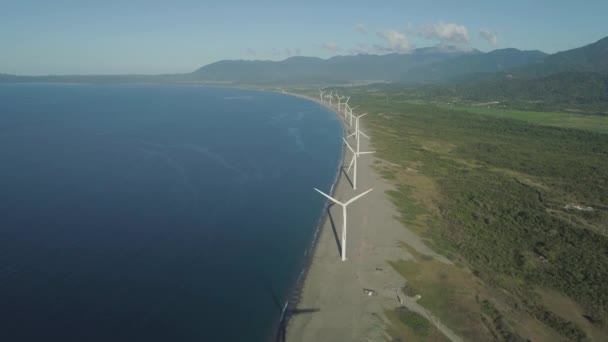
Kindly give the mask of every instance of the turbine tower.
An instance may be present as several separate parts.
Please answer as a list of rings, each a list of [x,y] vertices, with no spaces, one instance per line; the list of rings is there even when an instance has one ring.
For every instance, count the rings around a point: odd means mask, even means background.
[[[359,107],[360,106],[355,106],[357,107],[350,108],[349,115],[349,126],[353,127],[352,126],[352,120],[354,115],[353,114],[353,110]]]
[[[343,218],[342,238],[341,247],[341,260],[346,262],[346,248],[347,226],[347,212],[346,210],[347,206],[363,196],[373,190],[373,188],[366,191],[354,197],[347,201],[348,202],[343,203],[315,188],[315,190],[333,202],[337,204],[342,206]]]
[[[347,98],[346,96],[346,101],[344,103],[344,114],[346,118],[348,103],[349,99],[350,101],[350,96],[348,96]]]
[[[354,165],[353,174],[353,190],[357,190],[357,161],[360,156],[360,155],[371,154],[375,153],[375,151],[369,151],[361,152],[359,149],[359,140],[357,140],[356,150],[352,148],[345,138],[343,138],[343,140],[346,145],[353,154],[353,157],[346,172],[347,174],[351,171],[350,170]]]
[[[359,116],[355,117],[355,132],[354,132],[346,137],[347,138],[354,136],[355,136],[357,143],[358,144],[358,143],[360,136],[361,135],[362,135],[369,140],[369,137],[360,130],[359,119],[364,116],[368,114],[366,113]],[[352,118],[353,116],[351,113],[351,121],[352,123]],[[357,149],[358,149],[358,145],[357,145]]]
[[[336,93],[336,97],[338,100],[338,112],[340,112],[341,106],[341,100],[345,98],[344,96],[340,96],[337,94]]]
[[[329,104],[330,108],[332,106],[332,102],[333,96],[332,97],[333,91],[334,90],[332,90],[329,95],[328,97],[329,99]]]
[[[344,106],[344,114],[343,112],[345,121],[345,123],[348,117],[348,111],[350,107],[349,107],[347,103],[345,103]]]

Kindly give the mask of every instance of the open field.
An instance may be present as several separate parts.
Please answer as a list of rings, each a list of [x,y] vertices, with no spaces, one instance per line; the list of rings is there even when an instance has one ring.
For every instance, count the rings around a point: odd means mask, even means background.
[[[607,339],[608,299],[608,149],[608,135],[599,133],[605,126],[605,118],[597,117],[599,124],[588,117],[569,116],[569,121],[564,123],[548,114],[538,114],[512,111],[501,117],[495,112],[474,113],[432,106],[392,102],[378,92],[360,91],[353,95],[352,106],[361,105],[360,111],[369,113],[367,124],[379,157],[389,162],[378,167],[382,175],[398,187],[388,194],[401,212],[401,221],[423,236],[427,243],[456,262],[454,269],[432,271],[434,267],[423,260],[418,264],[431,270],[423,272],[416,288],[416,274],[406,271],[415,269],[395,259],[393,265],[414,289],[427,293],[420,302],[440,317],[446,324],[464,337],[475,337],[475,333],[468,334],[465,330],[471,328],[481,334],[490,332],[501,339],[564,340],[603,340]],[[543,297],[540,287],[559,293],[564,299],[560,303],[572,303],[578,305],[577,311],[567,305],[553,305]],[[454,310],[471,320],[459,322],[448,317]],[[463,288],[459,291],[433,290],[433,286]],[[441,273],[461,275],[437,278]],[[450,309],[441,308],[447,303],[454,306]]]
[[[443,105],[442,108],[454,110],[459,110],[477,114],[489,115],[495,117],[513,119],[525,121],[533,124],[567,128],[573,128],[602,133],[608,133],[608,116],[588,115],[568,113],[550,112],[538,112],[496,108],[489,108],[481,106],[447,106]]]

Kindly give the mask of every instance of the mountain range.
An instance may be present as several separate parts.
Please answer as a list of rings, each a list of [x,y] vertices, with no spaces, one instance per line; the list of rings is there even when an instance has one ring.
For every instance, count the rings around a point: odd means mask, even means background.
[[[61,76],[20,76],[0,74],[0,82],[79,82],[96,83],[119,82],[177,82],[200,83],[260,84],[270,85],[293,84],[325,84],[369,82],[393,82],[409,84],[422,84],[458,81],[500,80],[506,77],[514,78],[531,78],[544,77],[565,72],[608,73],[608,36],[594,43],[582,47],[553,54],[547,54],[537,50],[525,51],[512,48],[496,50],[484,53],[474,49],[466,50],[450,47],[418,48],[406,54],[393,53],[382,55],[364,54],[332,57],[328,59],[312,57],[291,57],[281,61],[224,60],[206,65],[190,73],[167,75],[146,76],[142,75],[88,76],[73,75]]]
[[[202,81],[217,81],[241,83],[282,83],[286,84],[311,83],[345,83],[363,81],[374,81],[395,82],[409,84],[470,80],[481,78],[497,79],[507,76],[512,77],[531,78],[548,76],[562,72],[608,72],[608,36],[594,43],[582,47],[553,54],[547,54],[538,50],[524,51],[512,48],[500,49],[485,53],[475,50],[465,50],[454,48],[421,48],[405,54],[339,56],[326,59],[307,57],[292,57],[280,62],[231,60],[214,63],[202,67],[190,74],[192,79]]]

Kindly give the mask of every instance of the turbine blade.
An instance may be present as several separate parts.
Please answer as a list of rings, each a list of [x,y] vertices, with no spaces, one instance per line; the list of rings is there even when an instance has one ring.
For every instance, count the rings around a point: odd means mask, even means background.
[[[346,138],[349,138],[355,135],[356,133],[357,132],[353,132],[353,133],[347,136]]]
[[[370,139],[369,136],[368,136],[361,131],[359,131],[359,134],[363,135],[363,136],[369,140]]]
[[[346,206],[350,204],[358,199],[362,197],[366,194],[373,190],[373,188],[370,189],[352,198],[344,204]]]
[[[356,156],[355,154],[352,159],[347,170],[347,173],[350,172],[352,166],[353,166]]]
[[[330,196],[324,193],[316,188],[314,188],[315,190],[327,198],[335,203],[341,205],[345,205],[339,201],[338,201]]]
[[[360,155],[367,154],[372,154],[376,152],[377,151],[368,151],[364,152],[361,152],[357,153]]]
[[[356,153],[354,149],[350,146],[345,138],[343,138],[343,140],[346,145],[350,150],[352,153]]]
[[[368,114],[369,113],[364,113],[364,114],[357,116],[356,117],[356,118],[360,118]]]

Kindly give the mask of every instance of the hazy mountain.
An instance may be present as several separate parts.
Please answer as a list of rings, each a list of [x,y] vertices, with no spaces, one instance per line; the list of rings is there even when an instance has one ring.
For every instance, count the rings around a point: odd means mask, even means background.
[[[349,56],[338,56],[327,59],[323,59],[311,57],[292,57],[282,61],[256,61],[234,60],[221,61],[204,66],[192,73],[193,77],[199,80],[210,81],[224,81],[250,83],[297,83],[350,82],[366,80],[387,81],[399,81],[399,76],[413,68],[443,61],[460,56],[481,54],[478,50],[464,51],[456,49],[422,48],[407,54],[400,54],[394,53],[383,55],[376,55],[364,54]]]
[[[547,54],[538,50],[528,51],[523,51],[511,48],[495,50],[487,53],[464,55],[439,62],[412,69],[402,75],[401,81],[408,83],[415,82],[432,82],[443,81],[453,79],[459,76],[475,73],[495,73],[513,68],[540,62],[546,58]]]
[[[579,48],[573,49],[556,53],[548,56],[538,63],[515,69],[510,71],[511,75],[522,77],[540,77],[558,73],[571,71],[586,72],[597,72],[604,73],[608,72],[608,36],[596,42]]]
[[[215,81],[270,83],[301,83],[346,82],[369,80],[415,83],[424,83],[463,79],[473,80],[478,79],[499,80],[508,74],[519,77],[543,77],[558,73],[571,71],[588,72],[608,72],[608,37],[583,47],[548,55],[538,50],[524,51],[512,48],[500,49],[485,53],[475,50],[467,51],[451,48],[419,48],[408,54],[338,56],[326,60],[312,57],[292,57],[280,62],[264,61],[222,61],[205,66],[192,73],[193,78],[198,80]]]
[[[464,81],[495,81],[510,77],[528,78],[543,77],[562,72],[608,72],[608,37],[586,46],[550,55],[537,51],[523,51],[513,48],[496,50],[486,53],[475,50],[466,51],[451,47],[418,48],[407,54],[392,53],[383,55],[362,54],[358,55],[338,56],[327,59],[312,57],[291,57],[281,61],[222,60],[202,67],[191,73],[183,74],[150,76],[134,75],[98,76],[93,75],[81,76],[45,76],[27,77],[0,74],[0,82],[71,82],[94,83],[131,82],[205,82],[275,84],[341,83],[363,81],[381,81],[411,83],[434,83],[451,80]]]

